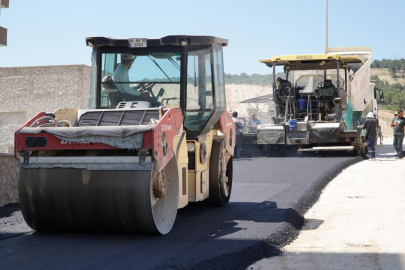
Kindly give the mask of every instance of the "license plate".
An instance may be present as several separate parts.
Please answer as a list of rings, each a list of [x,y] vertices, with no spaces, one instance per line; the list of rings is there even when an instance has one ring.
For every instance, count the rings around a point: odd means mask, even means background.
[[[127,41],[129,41],[129,47],[132,48],[146,48],[147,46],[147,39],[145,38],[131,38]]]

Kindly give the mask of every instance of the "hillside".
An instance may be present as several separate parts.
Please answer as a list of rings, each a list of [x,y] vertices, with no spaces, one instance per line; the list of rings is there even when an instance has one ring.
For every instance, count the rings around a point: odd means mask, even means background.
[[[405,75],[402,70],[394,73],[390,69],[386,68],[371,68],[371,79],[376,80],[376,86],[381,89],[383,89],[384,95],[384,100],[379,102],[379,107],[383,108],[387,110],[392,110],[392,111],[405,108]]]
[[[378,76],[378,78],[382,81],[386,82],[391,85],[398,83],[404,85],[405,85],[405,78],[402,73],[396,73],[397,78],[393,78],[392,74],[388,68],[371,68],[371,76]]]

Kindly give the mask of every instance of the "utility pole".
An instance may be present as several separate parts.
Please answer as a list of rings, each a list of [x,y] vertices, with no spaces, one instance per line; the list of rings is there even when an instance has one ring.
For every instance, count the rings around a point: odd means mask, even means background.
[[[328,46],[328,0],[326,0],[326,44],[325,51],[327,50]]]

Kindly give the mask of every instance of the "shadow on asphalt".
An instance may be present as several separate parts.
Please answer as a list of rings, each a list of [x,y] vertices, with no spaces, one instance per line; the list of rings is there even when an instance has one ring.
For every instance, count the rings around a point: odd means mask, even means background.
[[[254,209],[254,215],[245,215],[236,219],[238,222],[233,221],[227,222],[227,226],[226,230],[219,230],[210,236],[214,238],[220,238],[224,236],[230,235],[245,229],[240,227],[239,221],[249,221],[259,223],[280,223],[285,222],[292,226],[297,230],[301,230],[305,223],[305,219],[294,209],[290,208],[286,209],[281,209],[277,208],[277,204],[274,202],[264,202],[256,205],[258,208]]]
[[[249,221],[261,223],[279,223],[286,222],[293,226],[295,229],[300,230],[305,223],[305,219],[293,208],[282,209],[277,207],[277,203],[273,201],[265,201],[260,203],[244,202],[231,202],[225,207],[220,207],[222,208],[208,206],[203,203],[189,203],[185,208],[178,211],[177,221],[179,224],[184,224],[186,219],[190,219],[190,216],[197,215],[199,216],[207,214],[207,212],[214,212],[220,210],[226,210],[230,208],[246,209],[246,212],[253,211],[247,215],[244,214],[238,217],[234,217],[235,220],[242,221]],[[216,238],[234,233],[242,228],[232,228],[234,229],[229,229],[220,233],[216,233]],[[233,224],[237,225],[237,223],[224,218],[220,220],[226,224],[228,228]]]

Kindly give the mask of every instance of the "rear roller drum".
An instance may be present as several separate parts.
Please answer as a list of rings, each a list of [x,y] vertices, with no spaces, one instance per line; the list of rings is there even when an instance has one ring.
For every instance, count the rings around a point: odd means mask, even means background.
[[[158,172],[154,163],[151,170],[139,171],[90,171],[83,169],[54,168],[48,169],[44,168],[36,169],[21,168],[19,183],[19,198],[23,215],[28,225],[35,230],[40,231],[60,230],[69,231],[105,231],[139,233],[166,234],[170,231],[176,218],[179,193],[178,173],[176,159],[172,158],[162,171]]]
[[[212,148],[210,161],[209,190],[209,202],[214,205],[218,206],[222,206],[226,205],[229,201],[231,194],[233,174],[233,162],[232,157],[226,150],[223,140],[214,140]]]

